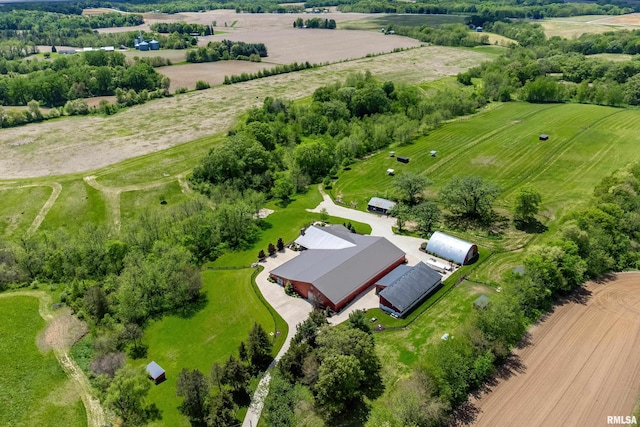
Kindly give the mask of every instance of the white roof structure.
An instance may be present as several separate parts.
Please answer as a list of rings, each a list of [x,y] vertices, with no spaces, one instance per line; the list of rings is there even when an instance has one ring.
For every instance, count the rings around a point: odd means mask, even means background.
[[[450,260],[459,264],[465,264],[477,255],[478,251],[477,245],[465,241],[441,232],[435,232],[431,237],[426,248],[426,251],[445,259]]]
[[[336,233],[335,232],[333,227],[323,227],[311,226],[304,231],[294,242],[307,249],[343,249],[357,246],[354,242],[350,241],[345,238],[347,236],[341,236]]]

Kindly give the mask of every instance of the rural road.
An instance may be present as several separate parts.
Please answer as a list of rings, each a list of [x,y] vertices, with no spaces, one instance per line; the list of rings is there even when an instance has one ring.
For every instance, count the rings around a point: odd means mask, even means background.
[[[269,369],[271,369],[288,349],[291,341],[296,332],[296,326],[307,318],[312,309],[312,305],[303,299],[290,297],[285,294],[282,287],[267,280],[270,271],[294,257],[299,253],[288,249],[283,252],[278,252],[275,257],[268,257],[263,264],[264,268],[256,278],[256,284],[267,301],[283,318],[289,326],[289,330],[286,340]],[[318,213],[325,209],[329,215],[369,224],[372,228],[371,235],[386,238],[405,252],[410,266],[426,260],[427,255],[419,250],[420,244],[426,240],[408,236],[402,236],[394,234],[392,228],[396,223],[395,219],[380,215],[359,211],[336,205],[330,197],[319,187],[323,200],[317,207],[309,211]],[[268,391],[271,377],[268,369],[259,383],[242,425],[244,427],[253,427],[257,426]],[[340,313],[330,319],[332,324],[339,323],[347,319],[350,312],[362,306],[357,302],[368,302],[371,296],[367,293],[361,298],[357,300]]]

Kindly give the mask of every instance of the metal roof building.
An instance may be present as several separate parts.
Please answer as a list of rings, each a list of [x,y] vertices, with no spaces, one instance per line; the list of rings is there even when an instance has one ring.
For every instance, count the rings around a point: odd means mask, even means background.
[[[165,380],[165,370],[161,367],[154,361],[152,361],[146,366],[146,370],[150,378],[157,384]]]
[[[398,265],[405,261],[405,253],[383,237],[364,236],[352,233],[343,226],[331,226],[329,227],[309,227],[299,239],[301,245],[309,249],[270,272],[270,276],[280,285],[291,284],[301,296],[320,306],[330,307],[333,311],[338,311]]]
[[[478,255],[478,250],[477,245],[465,241],[441,232],[435,232],[431,237],[427,244],[426,251],[440,257],[457,263],[462,265],[468,263]]]
[[[404,269],[399,278],[395,273],[397,269],[391,272],[388,276],[398,277],[391,284],[379,293],[380,301],[380,308],[385,311],[400,317],[404,317],[406,315],[426,298],[441,286],[441,275],[422,262],[413,267],[408,269]],[[383,279],[377,283],[385,280]]]
[[[370,211],[387,214],[396,204],[395,202],[377,197],[372,197],[368,203],[368,210]]]

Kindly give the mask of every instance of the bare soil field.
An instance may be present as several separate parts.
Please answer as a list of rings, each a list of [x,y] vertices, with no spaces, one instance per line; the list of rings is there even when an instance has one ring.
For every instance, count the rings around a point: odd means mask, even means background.
[[[164,149],[228,130],[242,111],[261,104],[266,96],[294,99],[310,95],[318,87],[343,80],[351,73],[370,71],[381,80],[391,80],[414,84],[456,74],[489,59],[490,55],[469,50],[429,46],[381,56],[334,64],[329,66],[198,91],[148,102],[112,116],[97,116],[73,117],[39,123],[21,127],[0,129],[0,179],[51,176],[90,171],[128,159]]]
[[[195,88],[196,82],[200,80],[208,82],[212,86],[222,84],[225,76],[238,75],[244,72],[250,73],[254,73],[262,69],[275,67],[273,64],[265,63],[258,63],[246,61],[220,61],[211,63],[198,63],[173,66],[160,67],[156,69],[159,73],[166,75],[170,78],[171,82],[169,89],[172,94],[177,88],[184,87],[191,90]]]
[[[316,17],[323,19],[333,19],[337,22],[353,21],[370,18],[371,14],[338,13],[308,14],[238,14],[229,10],[218,10],[201,13],[186,12],[172,15],[162,14],[144,14],[145,23],[137,27],[123,27],[99,29],[101,33],[142,30],[148,30],[150,25],[156,22],[185,22],[211,25],[214,20],[217,24],[216,29],[225,33],[199,38],[199,46],[205,46],[209,41],[225,39],[253,43],[264,43],[267,47],[269,54],[267,61],[280,64],[287,64],[295,61],[316,63],[333,62],[364,57],[368,54],[374,54],[392,51],[396,48],[405,48],[419,46],[420,42],[410,38],[398,36],[386,36],[378,32],[368,31],[353,31],[314,29],[295,29],[291,27],[297,17],[308,19]],[[149,52],[150,56],[164,56],[164,50]]]
[[[640,388],[640,285],[640,273],[623,273],[611,277],[599,283],[590,282],[585,285],[583,292],[556,309],[548,318],[530,330],[530,345],[516,351],[511,364],[490,391],[471,401],[471,413],[475,413],[475,426],[607,426],[607,416],[631,416]]]

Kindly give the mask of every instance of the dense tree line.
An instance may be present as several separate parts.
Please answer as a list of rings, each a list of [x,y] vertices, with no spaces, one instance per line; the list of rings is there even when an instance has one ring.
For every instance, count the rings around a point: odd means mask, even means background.
[[[289,349],[277,365],[279,372],[275,377],[275,383],[265,403],[265,419],[273,426],[295,426],[295,407],[299,402],[295,402],[295,388],[305,388],[311,391],[317,413],[327,421],[332,422],[348,412],[357,412],[359,408],[364,408],[363,401],[365,397],[371,399],[379,397],[384,389],[380,374],[381,364],[375,350],[375,343],[363,312],[357,311],[351,314],[346,324],[333,327],[329,326],[323,312],[313,311],[307,320],[298,325],[296,333]]]
[[[63,106],[67,101],[95,96],[113,95],[118,88],[126,91],[131,90],[136,92],[161,90],[166,91],[169,86],[168,78],[159,74],[146,62],[128,63],[123,53],[98,50],[74,55],[59,55],[52,61],[28,61],[12,62],[0,60],[0,69],[8,73],[0,75],[0,105],[26,105],[32,100],[51,107]],[[18,72],[22,71],[26,74],[11,74],[9,70],[17,68]]]
[[[236,42],[225,39],[221,41],[210,41],[206,47],[201,47],[188,51],[186,58],[187,62],[199,63],[202,62],[214,62],[222,60],[231,60],[235,59],[244,60],[250,60],[254,62],[259,62],[264,57],[268,57],[267,48],[263,43],[254,43]]]
[[[414,38],[423,42],[437,45],[448,46],[455,46],[472,47],[488,43],[488,36],[482,34],[479,39],[475,33],[470,32],[468,26],[461,24],[444,24],[438,27],[424,26],[411,26],[391,25],[386,28],[387,35],[392,31],[396,34]]]
[[[254,73],[250,73],[244,72],[238,75],[225,76],[223,84],[232,84],[276,75],[299,71],[306,69],[315,68],[321,65],[316,64],[312,64],[308,62],[302,63],[293,62],[289,64],[281,64],[271,68],[266,68]]]
[[[208,25],[185,23],[187,22],[158,22],[150,25],[150,29],[159,33],[171,33],[186,34],[197,33],[202,36],[207,36],[213,34],[213,27]]]
[[[267,193],[276,198],[286,199],[296,192],[305,189],[308,184],[334,175],[340,166],[347,166],[355,159],[394,143],[407,144],[421,133],[449,118],[471,113],[484,104],[482,97],[467,95],[464,91],[446,90],[427,95],[415,86],[396,86],[391,82],[380,84],[369,74],[357,74],[348,78],[346,82],[320,88],[315,91],[309,104],[300,105],[278,99],[267,98],[261,108],[250,110],[246,122],[233,131],[228,143],[213,149],[200,165],[196,167],[192,178],[195,186],[208,193],[213,187],[230,185],[243,191],[249,188]]]
[[[640,69],[640,62],[634,59],[619,61],[612,61],[597,57],[586,56],[581,52],[583,45],[579,39],[569,41],[555,37],[547,40],[540,33],[541,29],[534,25],[520,23],[513,26],[512,30],[523,29],[521,41],[525,39],[529,41],[529,47],[511,45],[503,56],[493,61],[482,64],[458,75],[458,81],[471,86],[474,78],[482,78],[482,85],[478,87],[479,93],[490,100],[508,101],[514,98],[537,103],[570,101],[615,106],[640,104],[640,81],[637,76]],[[605,41],[600,44],[625,46],[633,33],[626,31],[612,33],[605,33],[606,37],[597,37],[592,40]]]
[[[637,10],[637,6],[630,3],[619,6],[612,4],[576,3],[561,3],[550,1],[529,5],[518,2],[484,2],[480,5],[473,2],[460,2],[456,1],[437,3],[418,2],[410,3],[399,1],[393,1],[363,0],[356,2],[344,0],[336,0],[341,3],[338,9],[343,12],[370,13],[385,13],[440,14],[458,14],[471,15],[473,21],[480,25],[485,22],[511,18],[540,19],[547,17],[564,17],[580,15],[601,14],[619,15]],[[320,5],[323,0],[312,0],[306,5]]]
[[[299,17],[293,23],[293,28],[313,28],[332,29],[336,29],[336,23],[334,19],[329,19],[313,18],[304,20]]]

